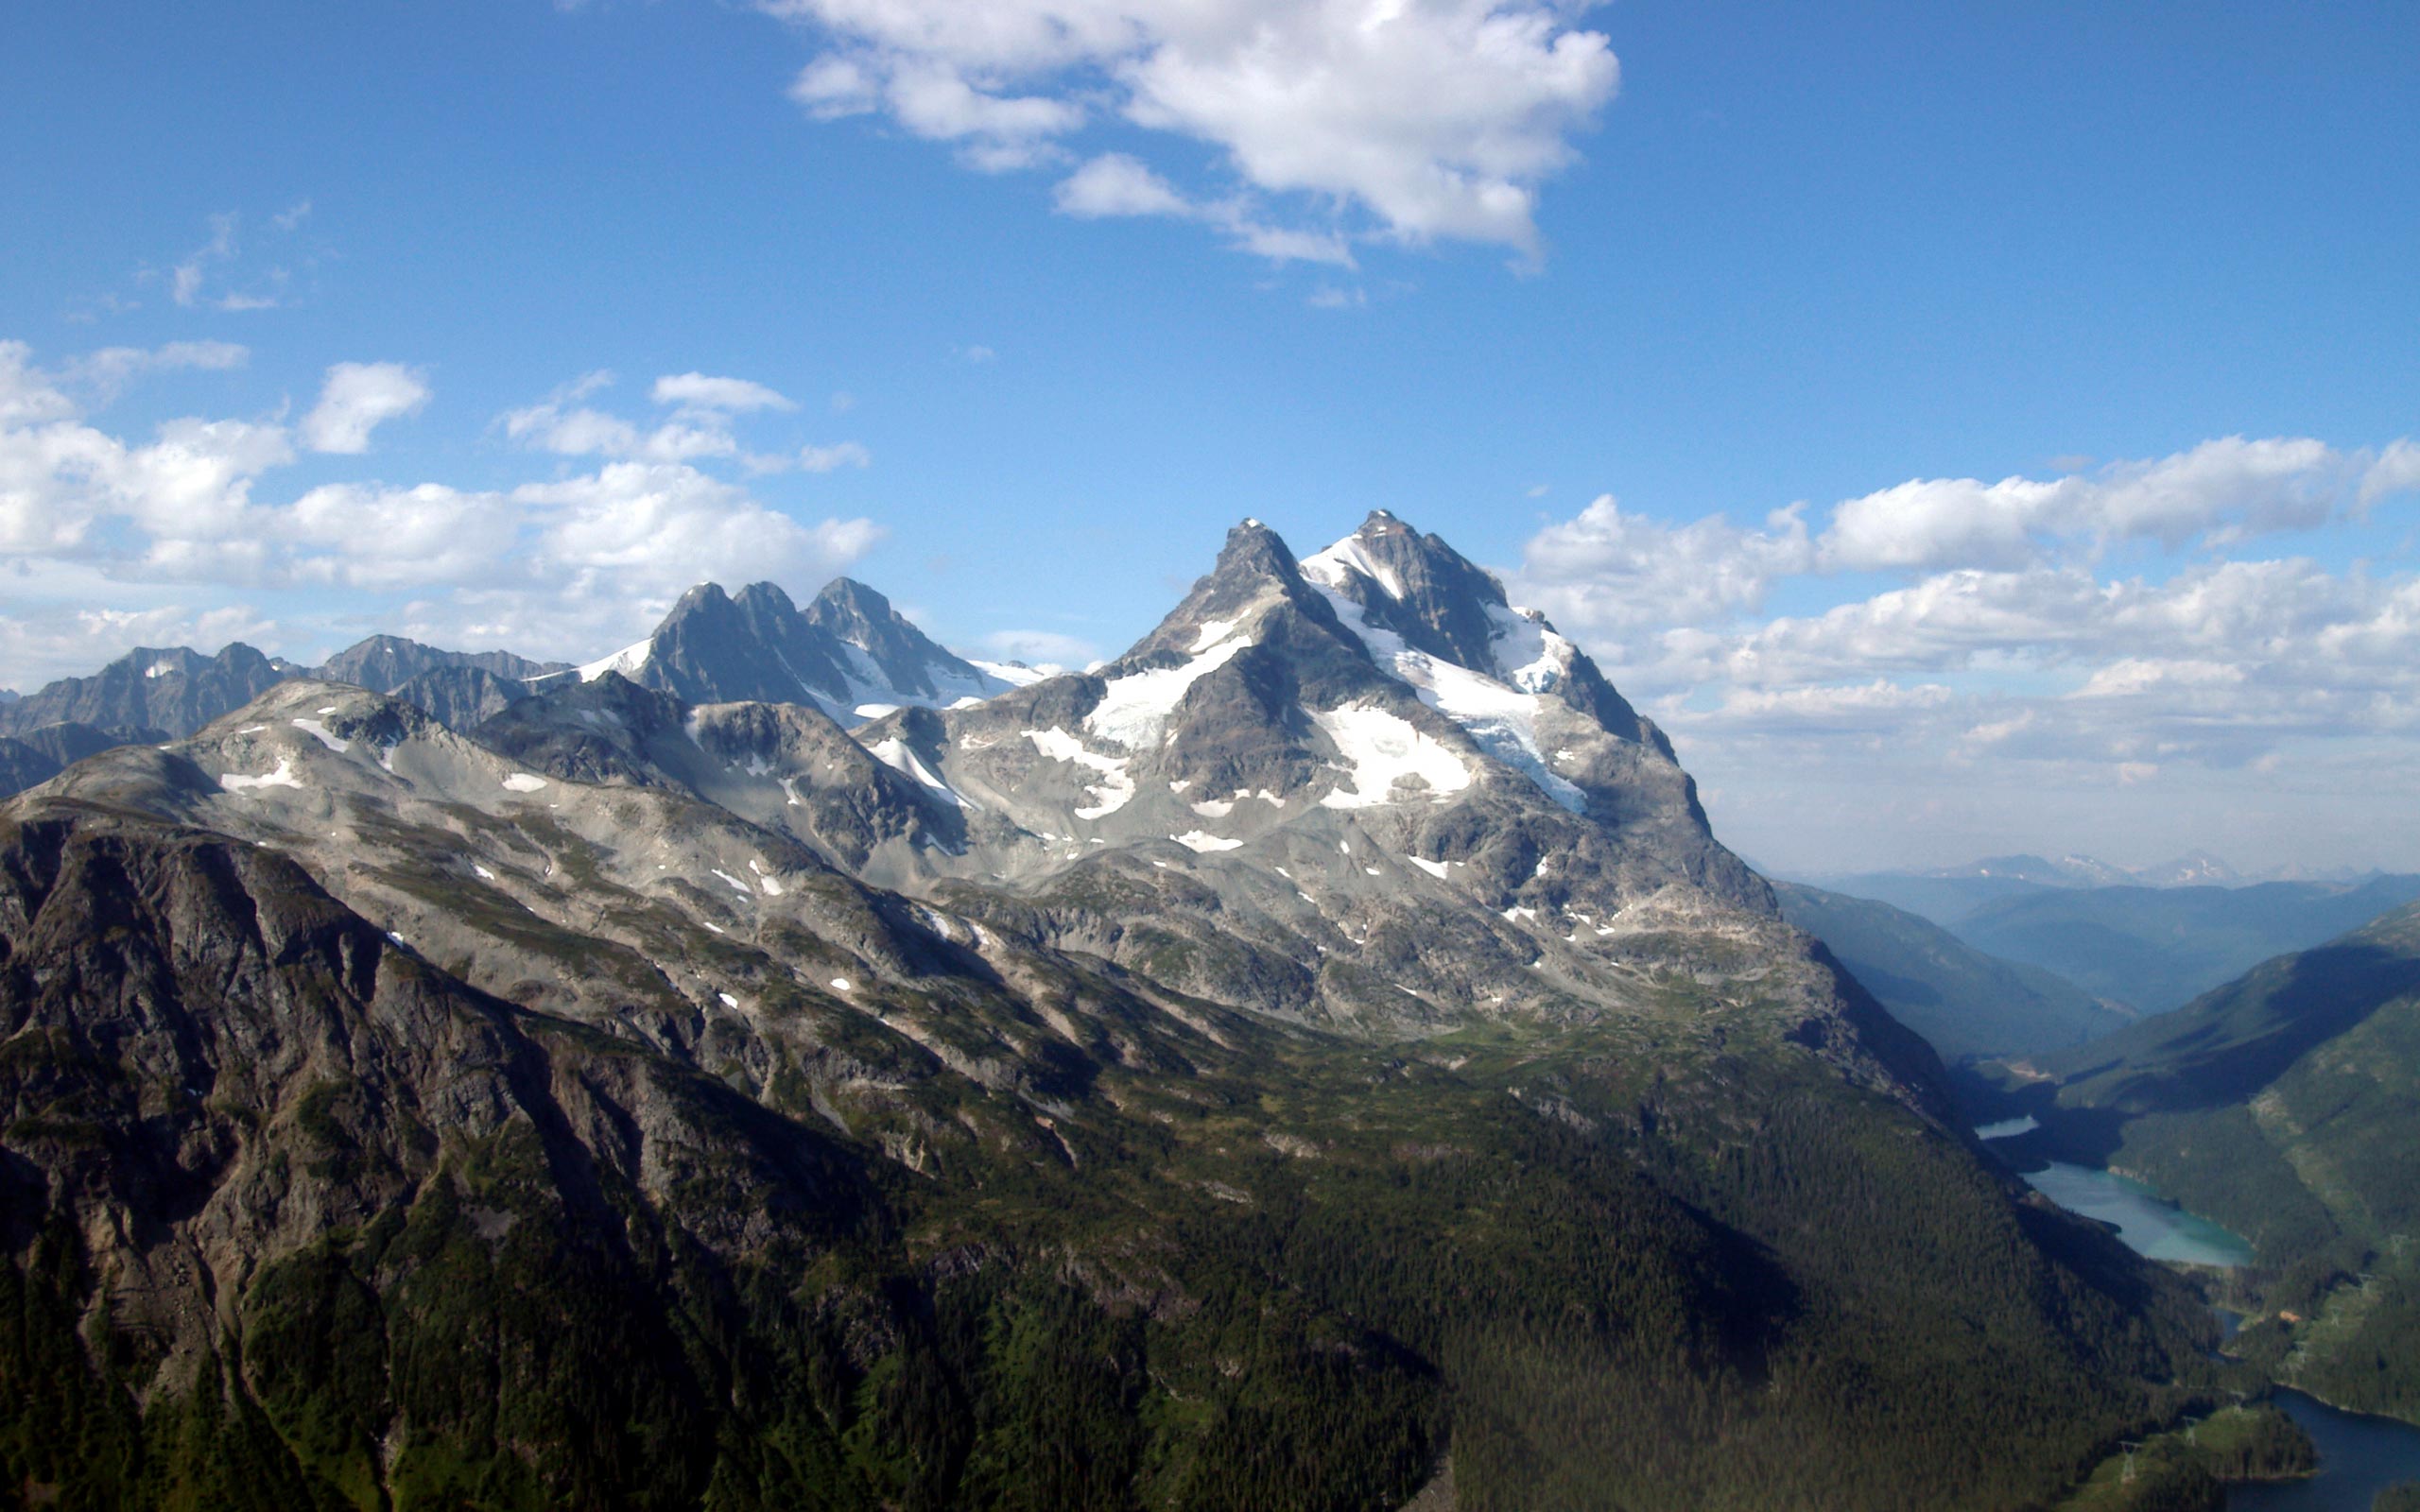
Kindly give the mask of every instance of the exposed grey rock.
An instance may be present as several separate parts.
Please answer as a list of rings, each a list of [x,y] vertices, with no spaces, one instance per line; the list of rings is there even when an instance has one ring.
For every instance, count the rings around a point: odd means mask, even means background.
[[[441,668],[469,667],[509,681],[525,681],[531,678],[570,669],[568,663],[532,661],[506,651],[469,653],[441,649],[400,637],[375,634],[329,658],[314,674],[324,680],[351,683],[383,693],[394,693],[410,680]]]
[[[903,706],[945,707],[991,696],[1038,676],[1011,664],[972,664],[934,643],[873,591],[844,577],[834,582],[803,612],[778,585],[760,581],[729,595],[717,584],[702,584],[685,593],[649,639],[576,671],[580,679],[593,679],[610,671],[694,704],[745,701],[812,704],[844,724],[856,724]]]
[[[472,665],[440,665],[422,672],[386,691],[461,731],[473,730],[488,719],[531,696],[532,684]]]
[[[188,648],[137,648],[90,677],[61,679],[0,708],[0,734],[20,735],[43,726],[70,722],[101,728],[157,729],[178,738],[249,702],[280,680],[304,670],[237,642],[209,659]]]

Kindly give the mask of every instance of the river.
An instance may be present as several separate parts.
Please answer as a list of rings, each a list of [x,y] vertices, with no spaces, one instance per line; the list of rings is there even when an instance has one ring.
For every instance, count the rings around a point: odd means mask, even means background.
[[[2342,1412],[2303,1393],[2280,1387],[2273,1400],[2309,1434],[2322,1458],[2320,1474],[2302,1481],[2231,1485],[2226,1491],[2228,1512],[2367,1512],[2376,1494],[2389,1485],[2420,1478],[2420,1428],[2397,1420]],[[2068,1211],[2116,1226],[2120,1240],[2150,1259],[2221,1266],[2248,1265],[2253,1259],[2250,1245],[2229,1230],[2183,1211],[2142,1183],[2101,1170],[2053,1161],[2046,1170],[2025,1176],[2025,1179]],[[1984,1139],[2018,1134],[2034,1125],[2025,1120],[1983,1126],[1976,1132]]]

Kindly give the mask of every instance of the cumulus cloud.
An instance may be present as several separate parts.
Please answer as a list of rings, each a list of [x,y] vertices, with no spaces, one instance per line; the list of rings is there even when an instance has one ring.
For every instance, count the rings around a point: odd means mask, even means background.
[[[1948,566],[2011,567],[2037,559],[2058,542],[2100,546],[2146,540],[2172,549],[2200,536],[2221,545],[2264,533],[2316,527],[2349,507],[2394,486],[2400,464],[2346,455],[2308,437],[2257,439],[2231,436],[2157,460],[2115,462],[2094,474],[2074,473],[2042,481],[2014,476],[1991,483],[1972,478],[1914,480],[1839,504],[1822,543],[1826,565],[1851,570],[1934,568]]]
[[[954,0],[763,0],[765,9],[804,25],[824,48],[795,78],[791,97],[820,121],[881,112],[911,134],[953,144],[970,165],[993,171],[1067,162],[1088,129],[1135,128],[1193,146],[1217,186],[1184,193],[1123,153],[1095,154],[1058,186],[1059,208],[1077,215],[1167,215],[1210,222],[1259,255],[1299,258],[1337,241],[1336,213],[1348,210],[1365,233],[1415,243],[1456,238],[1535,251],[1538,187],[1575,160],[1573,142],[1616,93],[1620,74],[1607,37],[1571,24],[1589,6],[1526,0],[1014,0],[972,7]],[[1252,211],[1252,200],[1278,198],[1324,224],[1286,227]]]
[[[1921,827],[1955,812],[2000,849],[2053,844],[2033,824],[2043,791],[2109,792],[2152,783],[2249,813],[2252,783],[2273,785],[2325,753],[2337,782],[2394,786],[2420,736],[2420,575],[2246,551],[2264,534],[2363,530],[2367,510],[2420,488],[2420,449],[2402,439],[2372,452],[2307,439],[2226,438],[2170,455],[2045,479],[1921,481],[1848,499],[1819,514],[1796,506],[1744,527],[1717,515],[1680,524],[1640,515],[1605,497],[1532,536],[1508,586],[1594,651],[1619,685],[1671,731],[1700,776],[1754,821],[1739,836],[1780,855],[1806,842],[1812,809],[1785,799],[1815,789],[1929,795]],[[2095,825],[2151,831],[2152,820],[2078,801],[2067,845],[2090,849]],[[1877,861],[1872,829],[1842,818],[1831,838]],[[2294,844],[2282,819],[2260,843]],[[1999,794],[1999,818],[1978,807],[1982,793]],[[2169,812],[2168,833],[2179,834],[2189,816]]]
[[[599,370],[566,384],[538,404],[508,411],[497,419],[506,436],[533,448],[564,456],[592,456],[659,463],[737,457],[752,473],[779,472],[797,465],[814,472],[871,463],[863,445],[847,440],[829,447],[808,446],[794,455],[743,452],[735,430],[740,417],[798,409],[796,403],[773,388],[749,380],[693,372],[658,377],[650,391],[655,404],[673,409],[669,418],[645,425],[581,402],[613,385],[613,374]]]
[[[315,452],[354,455],[368,451],[372,432],[386,421],[418,413],[431,396],[423,371],[391,362],[368,363],[344,362],[328,368],[320,402],[302,422],[302,440]]]
[[[274,645],[279,634],[279,624],[243,604],[198,610],[179,603],[134,610],[100,609],[54,603],[35,606],[27,612],[0,613],[0,664],[23,683],[19,691],[29,691],[57,677],[85,675],[136,646],[192,645],[216,650],[232,642]]]
[[[732,387],[675,388],[666,400],[700,417],[644,431],[576,405],[611,380],[595,373],[569,386],[517,433],[566,455],[603,455],[595,472],[494,490],[337,481],[281,501],[270,492],[275,472],[294,460],[298,437],[318,447],[363,440],[379,421],[409,410],[425,384],[392,364],[332,368],[326,400],[293,431],[278,421],[185,417],[161,423],[147,440],[116,436],[89,421],[72,394],[20,343],[0,343],[0,549],[17,606],[60,600],[40,615],[18,613],[16,677],[91,670],[65,609],[185,586],[216,592],[335,586],[372,593],[428,593],[410,610],[409,623],[450,627],[446,640],[502,624],[519,627],[532,654],[583,656],[633,636],[678,593],[703,577],[820,585],[871,548],[883,532],[868,519],[803,521],[692,465],[690,453],[729,450],[727,424],[699,404],[741,407],[760,398]],[[104,352],[60,364],[60,371],[124,375],[159,367],[223,365],[227,352],[162,351],[136,358]],[[862,446],[810,447],[805,460],[830,467],[864,464]]]

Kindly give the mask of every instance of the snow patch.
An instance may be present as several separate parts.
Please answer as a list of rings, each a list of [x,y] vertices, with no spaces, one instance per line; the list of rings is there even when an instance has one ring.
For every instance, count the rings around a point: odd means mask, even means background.
[[[475,874],[483,880],[490,881],[496,880],[495,874],[478,863],[473,863],[473,868]]]
[[[507,790],[518,793],[532,793],[541,791],[550,784],[546,779],[528,773],[515,772],[502,779],[502,786]]]
[[[835,977],[830,980],[830,987],[836,991],[848,992],[854,990],[854,985],[851,979],[846,977]]]
[[[1110,679],[1099,702],[1086,715],[1084,723],[1087,731],[1134,750],[1163,743],[1167,719],[1191,685],[1253,644],[1250,638],[1222,640],[1180,666],[1150,670]]]
[[[1473,774],[1455,752],[1423,733],[1404,718],[1382,709],[1357,704],[1322,712],[1308,712],[1313,721],[1327,734],[1351,768],[1352,792],[1338,788],[1322,797],[1321,805],[1333,808],[1367,807],[1385,803],[1397,782],[1415,778],[1426,783],[1436,802],[1469,786]]]
[[[257,724],[244,727],[236,732],[240,734],[250,734],[263,731],[268,728],[266,725]]]
[[[1379,585],[1392,597],[1401,601],[1405,593],[1400,580],[1392,570],[1381,566],[1369,556],[1357,533],[1301,561],[1300,565],[1305,575],[1323,588],[1341,589],[1350,574],[1357,573]]]
[[[1490,605],[1487,610],[1495,627],[1493,652],[1500,677],[1467,668],[1410,647],[1399,635],[1370,624],[1359,606],[1338,590],[1347,566],[1378,576],[1350,539],[1303,563],[1306,578],[1328,599],[1342,625],[1358,638],[1380,666],[1413,687],[1420,699],[1460,724],[1485,752],[1522,772],[1560,805],[1575,813],[1585,812],[1586,797],[1579,787],[1553,771],[1542,753],[1536,729],[1542,696],[1564,680],[1576,651],[1572,644],[1526,614]],[[1349,544],[1355,549],[1344,558],[1334,555]]]
[[[1097,801],[1093,807],[1078,807],[1073,811],[1079,818],[1097,819],[1117,811],[1132,799],[1137,788],[1128,771],[1130,758],[1106,756],[1089,750],[1080,740],[1059,728],[1046,730],[1026,730],[1020,733],[1034,744],[1039,753],[1056,760],[1074,764],[1103,774],[1100,782],[1087,785],[1085,791]]]
[[[931,771],[903,739],[893,736],[870,747],[870,754],[889,767],[915,781],[955,806],[961,808],[976,807]]]
[[[219,782],[223,789],[235,792],[276,786],[300,789],[305,784],[293,773],[291,756],[282,756],[276,768],[269,773],[258,776],[226,774],[220,775]]]
[[[652,653],[652,637],[617,651],[607,658],[578,667],[577,675],[581,682],[594,681],[610,672],[631,677],[644,668]]]
[[[748,884],[735,876],[717,868],[710,868],[715,876],[744,896],[753,897],[753,891]]]
[[[882,718],[898,712],[902,706],[894,703],[869,702],[855,706],[854,713],[859,717],[869,721]]]
[[[739,1003],[735,996],[728,992],[718,992],[717,996],[719,1000],[725,1006],[735,1009],[739,1006]]]
[[[1447,863],[1433,861],[1415,856],[1409,856],[1405,858],[1410,865],[1418,868],[1441,881],[1447,877]]]
[[[1218,836],[1197,830],[1170,836],[1173,840],[1198,852],[1228,851],[1237,849],[1244,844],[1243,840]]]
[[[1223,817],[1232,813],[1235,803],[1231,800],[1205,800],[1191,803],[1189,806],[1193,812],[1206,817]]]
[[[349,750],[350,742],[332,734],[322,723],[316,719],[296,718],[291,721],[292,725],[311,734],[331,751],[341,754]]]

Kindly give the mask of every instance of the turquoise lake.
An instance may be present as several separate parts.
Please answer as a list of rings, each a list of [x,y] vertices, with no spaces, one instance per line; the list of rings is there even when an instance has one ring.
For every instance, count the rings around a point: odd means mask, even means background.
[[[2045,1170],[2025,1175],[2024,1179],[2069,1211],[2115,1226],[2122,1242],[2149,1258],[2175,1263],[2231,1267],[2251,1264],[2254,1255],[2248,1243],[2226,1228],[2185,1211],[2144,1184],[2107,1171],[2053,1161]]]

